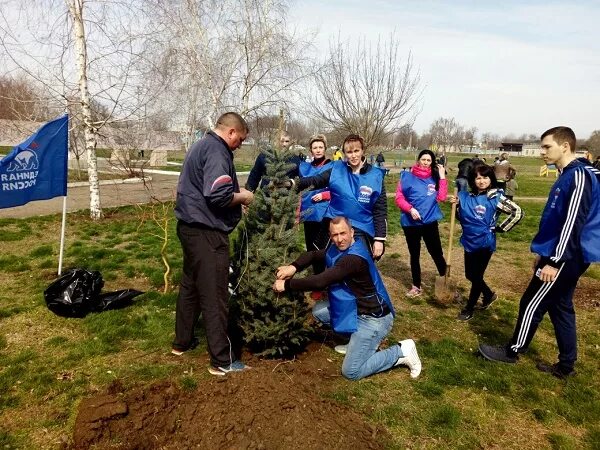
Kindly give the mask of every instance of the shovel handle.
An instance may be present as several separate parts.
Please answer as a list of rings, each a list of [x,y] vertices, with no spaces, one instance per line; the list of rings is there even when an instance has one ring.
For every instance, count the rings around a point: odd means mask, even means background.
[[[450,269],[451,265],[450,263],[452,255],[453,239],[455,226],[456,212],[457,202],[453,202],[451,207],[450,230],[448,243],[447,260],[447,266],[446,277],[450,276]],[[455,187],[453,194],[455,198],[457,197],[458,189]]]

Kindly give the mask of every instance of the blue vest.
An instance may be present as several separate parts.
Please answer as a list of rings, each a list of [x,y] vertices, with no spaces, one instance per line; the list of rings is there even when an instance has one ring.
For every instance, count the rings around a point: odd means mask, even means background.
[[[474,195],[464,191],[459,191],[458,196],[460,201],[459,205],[460,211],[459,217],[462,228],[462,234],[460,241],[466,252],[472,252],[481,249],[489,249],[492,251],[496,251],[496,240],[495,229],[497,218],[497,206],[500,200],[500,193],[492,198],[488,198],[486,194]]]
[[[322,220],[329,205],[329,201],[314,202],[310,199],[314,195],[328,190],[330,188],[323,188],[310,191],[306,191],[302,194],[301,203],[301,208],[300,221],[310,221],[319,222]],[[316,167],[311,164],[303,161],[299,166],[299,172],[301,177],[308,177],[317,175],[331,168],[332,162]]]
[[[353,174],[345,162],[339,161],[333,161],[329,184],[330,190],[332,194],[330,204],[325,216],[330,218],[342,216],[350,219],[354,227],[374,237],[375,231],[372,212],[375,203],[380,196],[383,184],[384,171],[375,167],[363,174]]]
[[[352,333],[357,331],[357,301],[356,297],[352,291],[344,281],[330,285],[328,291],[329,303],[329,309],[332,328],[339,333]],[[374,284],[379,302],[385,302],[394,316],[395,314],[389,295],[384,285],[380,275],[373,261],[371,254],[360,240],[356,240],[348,249],[342,252],[335,245],[331,245],[326,253],[326,268],[333,267],[338,259],[344,255],[355,255],[360,257],[367,261],[369,267],[369,271]]]
[[[406,199],[419,213],[421,217],[420,221],[414,221],[409,213],[401,213],[401,224],[403,227],[412,226],[419,226],[433,222],[441,219],[443,215],[437,201],[437,192],[435,188],[435,180],[431,177],[423,179],[405,171],[401,173],[401,181],[402,191]]]

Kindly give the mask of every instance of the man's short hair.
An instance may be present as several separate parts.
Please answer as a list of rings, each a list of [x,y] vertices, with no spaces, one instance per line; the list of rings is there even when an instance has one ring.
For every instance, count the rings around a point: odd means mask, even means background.
[[[240,131],[248,132],[249,128],[244,118],[239,114],[235,112],[226,112],[219,117],[216,124],[216,128],[226,129],[233,128]]]
[[[286,138],[292,139],[291,138],[291,137],[290,133],[284,130],[282,131],[281,131],[280,135],[280,139],[285,137]]]
[[[337,225],[343,222],[347,224],[349,228],[352,228],[352,225],[350,219],[343,216],[337,216],[333,218],[332,218],[330,222],[330,225]]]
[[[552,136],[552,138],[557,144],[561,145],[565,143],[565,142],[569,144],[571,153],[575,153],[576,149],[576,138],[575,134],[571,128],[564,126],[558,126],[547,130],[540,136],[542,141],[545,137]]]
[[[360,135],[356,134],[349,134],[344,140],[342,146],[342,150],[346,149],[345,148],[346,143],[353,142],[360,142],[361,146],[361,147],[364,151],[364,140]]]
[[[326,137],[322,134],[319,134],[312,136],[309,142],[309,149],[312,149],[312,144],[316,142],[322,142],[326,150],[327,148],[327,141]]]

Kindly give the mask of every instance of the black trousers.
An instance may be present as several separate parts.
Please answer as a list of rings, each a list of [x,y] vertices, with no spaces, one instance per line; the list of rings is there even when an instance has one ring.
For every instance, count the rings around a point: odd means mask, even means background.
[[[483,294],[484,301],[488,301],[493,296],[493,292],[485,282],[484,279],[484,275],[490,260],[493,253],[491,249],[481,249],[471,252],[464,251],[465,277],[472,283],[468,300],[465,309],[466,309],[472,312],[481,294]]]
[[[306,247],[308,251],[320,250],[326,247],[329,241],[329,225],[330,219],[324,218],[322,222],[310,221],[303,222]],[[314,274],[319,274],[325,270],[325,261],[320,261],[312,264]]]
[[[527,350],[540,323],[547,311],[554,327],[559,353],[559,364],[565,369],[573,369],[577,356],[576,321],[573,300],[574,291],[579,278],[589,266],[581,257],[564,262],[559,269],[558,274],[553,282],[543,282],[534,274],[520,302],[518,318],[514,333],[509,345],[509,350],[515,353],[521,353]]]
[[[228,365],[239,358],[238,344],[232,342],[228,333],[228,309],[229,239],[227,234],[221,231],[195,227],[180,221],[177,225],[177,234],[183,250],[183,271],[176,308],[176,319],[174,349],[187,351],[194,337],[194,329],[201,312],[203,316],[211,364],[217,366]]]
[[[435,221],[424,225],[418,226],[403,227],[404,232],[410,256],[410,260],[412,280],[413,285],[419,288],[421,287],[421,277],[420,258],[421,240],[422,238],[429,253],[433,259],[439,275],[442,276],[446,274],[446,262],[444,257],[439,234],[438,223],[439,222]]]

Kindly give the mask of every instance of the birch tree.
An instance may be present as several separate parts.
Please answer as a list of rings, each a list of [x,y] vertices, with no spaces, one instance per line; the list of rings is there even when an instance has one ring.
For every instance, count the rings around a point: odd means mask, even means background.
[[[88,88],[87,67],[87,49],[83,13],[83,0],[66,0],[70,16],[73,23],[73,30],[75,41],[77,60],[77,64],[79,75],[79,90],[81,101],[81,108],[84,126],[84,136],[88,167],[88,175],[90,194],[90,214],[91,218],[96,220],[101,218],[102,212],[100,201],[99,184],[97,166],[97,160],[95,151],[97,139],[96,138],[96,129],[93,125],[90,104],[90,97]]]
[[[90,2],[83,0],[41,0],[30,2],[23,2],[15,0],[0,0],[0,36],[1,60],[7,72],[18,71],[24,74],[41,88],[44,100],[54,115],[68,111],[71,119],[71,127],[83,127],[90,186],[90,215],[94,220],[102,217],[95,150],[98,131],[108,123],[131,120],[140,117],[144,107],[140,101],[149,96],[144,86],[140,86],[141,76],[139,61],[144,57],[141,52],[145,29],[134,9],[135,2],[131,5],[120,1]],[[100,105],[109,113],[95,118],[91,107],[92,103]]]
[[[152,58],[150,64],[158,69],[152,75],[166,88],[160,101],[162,107],[170,107],[176,121],[185,124],[187,135],[192,135],[198,126],[213,127],[218,116],[225,110],[235,110],[245,117],[266,114],[289,101],[299,83],[310,73],[309,50],[312,44],[313,35],[309,33],[302,35],[286,26],[287,0],[176,0],[169,2],[150,0],[147,4],[156,39],[148,53]]]

